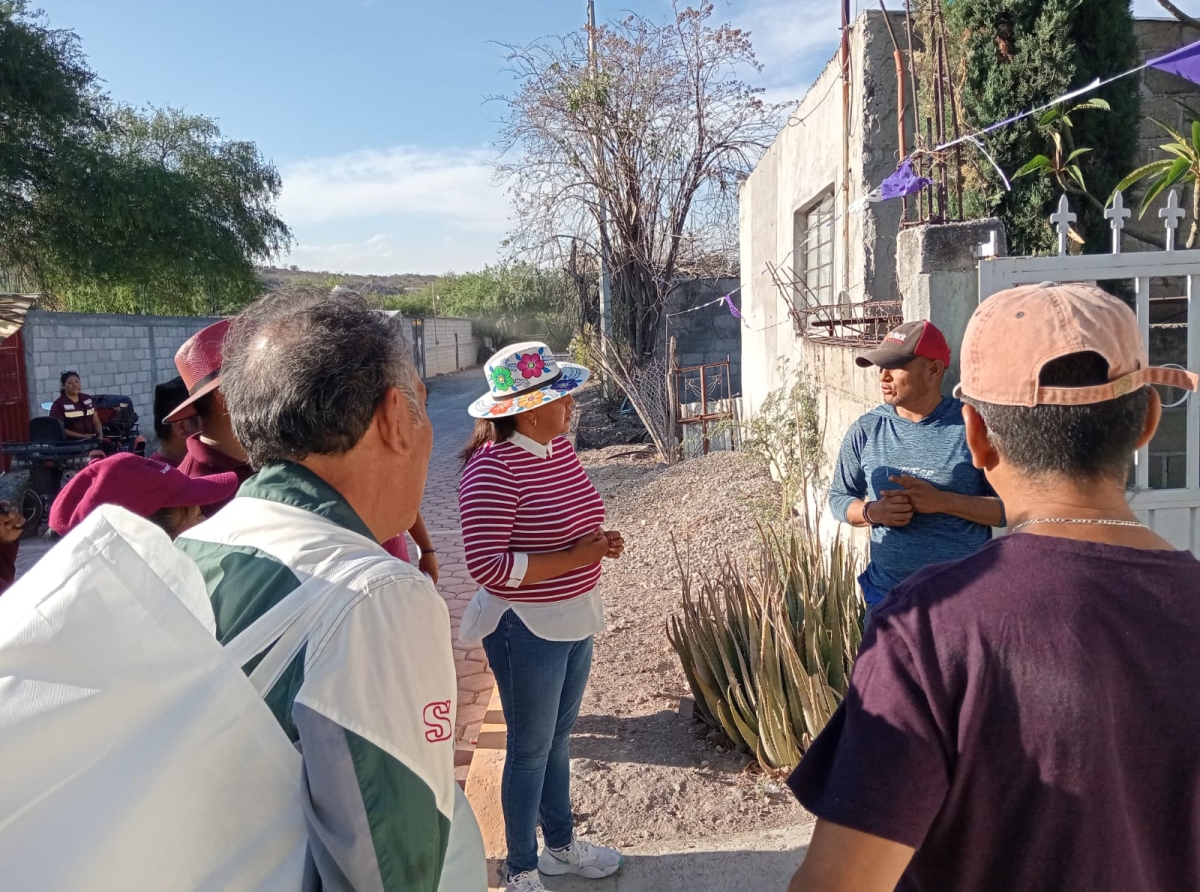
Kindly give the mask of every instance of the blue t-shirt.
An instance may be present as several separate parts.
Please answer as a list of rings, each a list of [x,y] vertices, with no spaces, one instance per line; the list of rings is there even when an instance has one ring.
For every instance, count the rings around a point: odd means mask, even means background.
[[[844,521],[850,504],[856,499],[877,500],[881,491],[902,488],[888,479],[903,474],[927,481],[940,489],[971,496],[995,495],[982,472],[974,467],[966,442],[961,401],[946,397],[932,413],[916,423],[900,417],[892,406],[881,405],[856,421],[845,437],[831,483],[829,505],[835,516]],[[885,594],[912,574],[931,564],[962,559],[991,539],[991,528],[950,515],[914,513],[911,522],[905,527],[879,527],[871,530],[870,563],[865,574],[869,586]]]

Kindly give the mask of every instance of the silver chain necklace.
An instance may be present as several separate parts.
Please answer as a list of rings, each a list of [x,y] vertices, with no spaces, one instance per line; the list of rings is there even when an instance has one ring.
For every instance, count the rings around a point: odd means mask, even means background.
[[[1009,532],[1014,533],[1025,527],[1036,524],[1061,524],[1084,525],[1096,525],[1120,527],[1131,527],[1140,528],[1145,526],[1142,522],[1136,521],[1108,519],[1066,518],[1052,517],[1050,518],[1036,518],[1025,521],[1011,528]]]

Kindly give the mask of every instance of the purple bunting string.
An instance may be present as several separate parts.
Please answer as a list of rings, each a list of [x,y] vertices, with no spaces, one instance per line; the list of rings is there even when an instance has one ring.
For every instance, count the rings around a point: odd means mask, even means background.
[[[732,316],[737,319],[742,320],[743,318],[742,314],[734,304],[732,301],[732,293],[725,294],[722,299]]]
[[[1149,60],[1146,65],[1155,69],[1175,74],[1194,83],[1200,84],[1200,40],[1162,56]]]

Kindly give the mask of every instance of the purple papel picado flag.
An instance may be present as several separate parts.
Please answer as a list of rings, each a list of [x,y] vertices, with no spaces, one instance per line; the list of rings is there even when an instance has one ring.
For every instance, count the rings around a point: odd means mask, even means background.
[[[879,187],[880,200],[889,200],[909,196],[932,184],[929,178],[916,175],[912,168],[912,162],[911,158],[905,158],[895,172],[884,180]]]
[[[1167,54],[1147,61],[1147,66],[1163,71],[1173,73],[1195,83],[1200,84],[1200,40]]]

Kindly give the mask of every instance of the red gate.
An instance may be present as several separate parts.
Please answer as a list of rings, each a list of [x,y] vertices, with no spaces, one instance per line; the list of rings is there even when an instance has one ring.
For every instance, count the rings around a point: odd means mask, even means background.
[[[24,350],[22,332],[19,331],[0,342],[0,442],[27,440],[29,435],[29,411]],[[0,469],[9,470],[9,456],[0,456]]]

